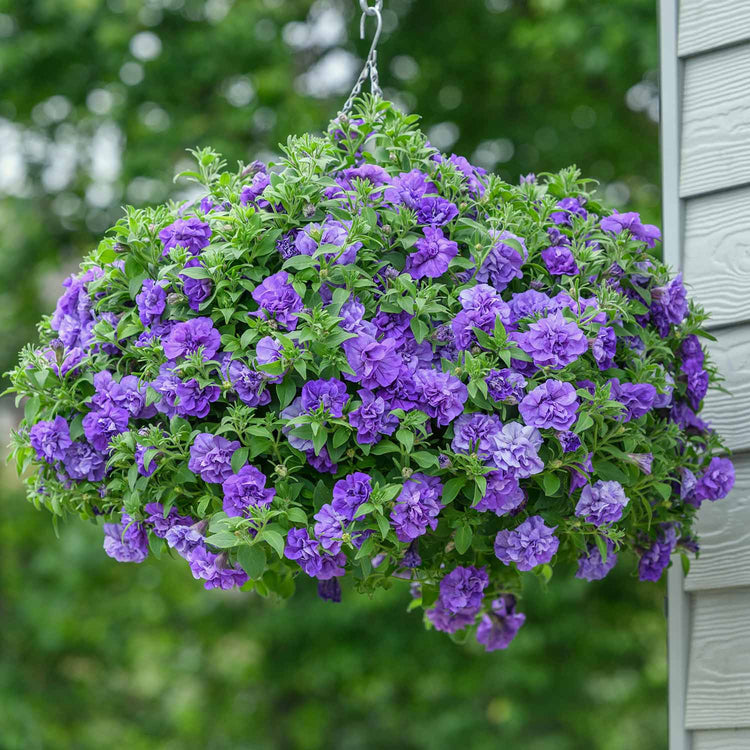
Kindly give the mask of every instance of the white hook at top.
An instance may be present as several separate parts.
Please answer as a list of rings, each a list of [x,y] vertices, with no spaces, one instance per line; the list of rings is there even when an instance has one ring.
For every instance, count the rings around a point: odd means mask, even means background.
[[[383,0],[377,0],[373,6],[368,5],[368,0],[358,0],[362,13],[360,20],[360,39],[365,39],[365,21],[367,16],[374,16],[377,22],[375,34],[372,47],[375,48],[379,39],[382,29],[382,16]]]

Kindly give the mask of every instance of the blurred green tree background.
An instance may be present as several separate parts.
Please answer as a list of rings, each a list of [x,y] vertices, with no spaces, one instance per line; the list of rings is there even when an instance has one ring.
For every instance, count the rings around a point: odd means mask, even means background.
[[[417,617],[405,613],[409,593],[400,585],[370,601],[347,592],[342,606],[319,602],[309,581],[300,580],[296,596],[281,605],[252,595],[204,591],[178,560],[122,566],[103,555],[100,530],[71,520],[56,542],[49,517],[33,511],[7,468],[0,492],[0,744],[2,750],[106,747],[313,750],[319,748],[494,748],[501,742],[531,750],[656,750],[666,747],[666,659],[662,585],[640,584],[631,576],[635,561],[623,560],[609,579],[597,584],[555,579],[546,592],[532,586],[523,603],[528,623],[509,651],[488,655],[423,629]],[[346,0],[0,0],[0,332],[0,360],[7,371],[41,313],[51,310],[62,281],[128,202],[137,205],[185,196],[185,186],[171,182],[192,146],[212,145],[232,160],[270,159],[287,134],[322,129],[340,107],[358,72],[368,42],[357,39],[358,3]],[[432,141],[514,181],[523,173],[555,170],[574,162],[598,181],[606,202],[639,210],[650,221],[658,221],[658,108],[655,0],[388,0],[379,64],[386,95],[420,115]],[[3,425],[13,424],[12,403],[2,402]]]

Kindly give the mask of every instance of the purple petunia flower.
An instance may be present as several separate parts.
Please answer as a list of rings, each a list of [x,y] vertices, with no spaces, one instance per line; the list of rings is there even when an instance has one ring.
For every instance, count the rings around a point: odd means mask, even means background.
[[[653,385],[646,383],[621,383],[618,379],[614,378],[609,381],[611,383],[610,398],[621,403],[625,406],[625,413],[617,417],[624,422],[640,418],[653,408],[656,397],[656,389]]]
[[[348,243],[349,233],[351,229],[351,222],[343,222],[335,219],[331,216],[327,216],[323,224],[308,224],[297,235],[295,239],[295,248],[299,254],[313,256],[322,245],[330,245],[341,249],[323,254],[328,262],[334,261],[340,265],[349,265],[356,262],[358,250],[362,248],[362,242]]]
[[[458,255],[458,246],[456,242],[445,237],[442,230],[436,227],[424,227],[424,236],[415,242],[416,251],[411,253],[407,258],[405,270],[416,280],[424,278],[438,278],[447,272],[451,260]]]
[[[89,443],[75,440],[67,449],[62,462],[67,475],[72,479],[80,481],[86,480],[90,482],[97,482],[102,480],[105,473],[106,457]]]
[[[410,209],[417,210],[420,199],[429,193],[436,194],[437,188],[428,175],[417,169],[414,169],[407,173],[403,173],[391,179],[391,185],[385,189],[384,199],[393,205],[403,204]]]
[[[435,227],[442,226],[453,220],[458,214],[458,209],[455,204],[444,198],[436,196],[427,196],[419,199],[416,206],[417,220],[419,224]]]
[[[541,256],[550,274],[557,276],[563,275],[574,276],[580,272],[574,256],[570,248],[566,246],[549,246],[541,252]]]
[[[614,568],[617,562],[617,556],[614,550],[614,543],[609,539],[605,539],[607,554],[606,560],[602,560],[602,556],[600,551],[596,544],[589,544],[587,548],[587,553],[578,558],[578,568],[576,574],[576,578],[583,579],[589,581],[600,580],[607,576],[610,571]]]
[[[163,344],[164,353],[171,362],[195,353],[202,347],[203,362],[213,359],[219,348],[221,338],[219,333],[214,327],[211,318],[205,317],[200,317],[178,323],[173,326]]]
[[[617,346],[617,339],[613,328],[606,326],[602,326],[591,345],[591,352],[600,370],[607,370],[615,365],[614,358]]]
[[[450,323],[455,339],[456,346],[463,350],[467,349],[477,340],[473,328],[478,328],[490,334],[494,332],[497,318],[506,327],[510,322],[510,309],[493,287],[485,284],[478,284],[470,289],[462,291],[458,296],[463,308]]]
[[[323,379],[306,382],[302,389],[301,398],[301,407],[308,412],[315,412],[322,407],[324,411],[334,418],[342,418],[343,410],[349,399],[346,389],[346,385],[341,381],[335,378],[331,378],[327,380]]]
[[[599,480],[592,486],[587,484],[583,489],[575,510],[575,514],[587,522],[599,526],[618,521],[622,518],[623,512],[629,501],[620,482]]]
[[[559,544],[559,539],[553,534],[557,527],[547,527],[541,516],[536,515],[530,517],[524,521],[513,531],[503,530],[498,532],[495,540],[494,549],[496,557],[507,566],[515,562],[519,571],[529,571],[538,565],[550,562],[557,551]]]
[[[518,479],[501,471],[493,471],[486,475],[487,485],[486,492],[480,500],[473,508],[479,512],[490,511],[501,517],[519,509],[524,503],[526,499],[525,492],[521,489]]]
[[[62,416],[58,416],[52,421],[40,421],[33,425],[29,431],[30,442],[36,453],[37,458],[50,464],[64,459],[67,451],[72,444],[68,422]]]
[[[165,288],[168,282],[162,281],[156,281],[147,278],[142,283],[141,290],[135,299],[138,309],[140,321],[146,326],[150,326],[154,321],[158,320],[165,309],[166,305],[166,293]]]
[[[518,342],[521,349],[531,356],[534,364],[538,367],[549,367],[553,369],[560,369],[573,362],[588,349],[588,344],[585,335],[574,322],[566,320],[559,311],[529,325],[528,331],[519,338]]]
[[[143,524],[134,522],[131,516],[123,511],[121,515],[121,522],[117,524],[103,524],[103,530],[105,535],[103,545],[105,553],[110,557],[120,562],[128,562],[141,563],[148,555],[148,536]]]
[[[603,231],[613,234],[618,235],[624,231],[629,231],[633,238],[646,243],[649,248],[653,248],[656,241],[661,239],[661,234],[659,229],[655,226],[641,223],[639,214],[635,212],[619,213],[616,211],[611,215],[601,220],[600,225]]]
[[[244,585],[249,579],[246,573],[238,566],[230,566],[225,552],[217,555],[209,551],[203,546],[198,546],[193,549],[188,558],[192,574],[195,579],[204,580],[204,588],[208,590],[217,588],[227,590]]]
[[[499,292],[503,291],[514,278],[522,278],[521,266],[528,258],[528,252],[523,239],[507,231],[500,232],[492,231],[491,236],[495,244],[491,248],[489,253],[476,273],[476,281],[484,283],[489,283]],[[509,240],[520,246],[521,252],[511,245],[507,244]]]
[[[523,375],[509,368],[505,368],[498,370],[494,369],[489,372],[485,379],[487,384],[489,397],[495,400],[513,404],[519,403],[525,395],[525,389],[527,382]]]
[[[178,526],[190,527],[194,524],[194,520],[188,516],[181,516],[176,507],[171,507],[165,516],[164,507],[161,503],[153,502],[145,505],[144,508],[146,515],[145,523],[150,527],[155,536],[159,538],[166,538],[167,534],[173,527]]]
[[[478,642],[484,645],[487,652],[504,649],[508,647],[526,620],[526,614],[515,612],[516,598],[510,594],[504,594],[493,601],[489,611],[483,615],[477,628],[476,638]]]
[[[661,524],[658,536],[647,550],[643,552],[639,561],[639,580],[656,582],[660,579],[664,570],[669,564],[671,555],[677,544],[677,533],[673,524]]]
[[[454,633],[474,623],[476,618],[476,613],[466,612],[454,613],[447,609],[439,598],[432,609],[427,610],[425,614],[435,628],[440,631],[450,633]]]
[[[495,414],[478,413],[462,414],[454,421],[454,437],[451,444],[451,449],[457,453],[468,453],[476,452],[480,458],[484,459],[488,457],[494,443],[491,438],[499,432],[503,425]]]
[[[529,426],[525,426],[518,422],[509,422],[504,424],[500,432],[492,437],[494,444],[491,451],[490,462],[497,468],[516,478],[526,478],[544,470],[544,465],[538,455],[538,451],[542,444],[543,440],[537,428]]]
[[[199,475],[206,483],[222,483],[232,475],[231,459],[234,452],[240,448],[240,443],[236,441],[230,441],[220,436],[204,431],[196,436],[190,450],[189,469],[194,473]]]
[[[365,389],[361,389],[357,392],[363,403],[358,408],[349,413],[348,418],[351,425],[357,429],[357,442],[363,444],[370,444],[378,442],[385,435],[391,435],[399,425],[398,417],[390,413],[391,407],[383,397]]]
[[[264,387],[268,380],[262,373],[252,369],[240,360],[233,360],[226,366],[226,376],[242,402],[251,407],[261,406],[269,403],[271,399],[269,391]]]
[[[336,511],[331,504],[324,504],[314,516],[315,521],[314,532],[321,546],[328,552],[335,554],[341,550],[342,538],[347,519]]]
[[[588,215],[587,211],[583,207],[581,199],[571,197],[567,197],[557,202],[557,207],[561,210],[550,213],[550,219],[556,225],[571,225],[571,218],[574,214],[585,219]]]
[[[107,451],[111,439],[116,435],[127,431],[129,418],[128,412],[124,409],[115,406],[111,403],[107,403],[102,407],[86,414],[83,419],[84,434],[91,445],[98,451],[103,453]]]
[[[134,457],[138,471],[141,476],[149,477],[156,471],[158,464],[158,459],[164,454],[158,453],[152,454],[147,468],[145,464],[145,457],[147,452],[154,449],[152,447],[138,444],[135,450]]]
[[[198,548],[203,546],[205,538],[205,534],[209,525],[208,520],[206,519],[197,523],[177,523],[168,528],[165,534],[165,539],[169,547],[173,549],[185,559],[190,560],[193,552]]]
[[[680,325],[688,313],[687,295],[682,279],[682,274],[680,273],[666,285],[661,287],[655,287],[651,289],[651,302],[650,311],[651,319],[662,338],[666,338],[670,330],[670,325]]]
[[[181,381],[176,388],[176,412],[178,416],[185,417],[192,416],[202,418],[207,416],[213,402],[217,401],[221,393],[221,389],[214,385],[201,386],[194,377],[186,381]]]
[[[519,405],[519,411],[525,423],[530,426],[540,428],[549,428],[562,431],[567,430],[574,424],[579,403],[576,393],[576,389],[569,383],[550,379],[535,388],[525,396]]]
[[[209,245],[212,231],[207,223],[202,222],[197,218],[193,217],[186,220],[178,219],[173,223],[163,229],[159,233],[159,237],[164,246],[162,255],[167,255],[173,248],[180,246],[193,255],[198,255],[202,249]]]
[[[323,580],[327,580],[331,578],[344,575],[345,571],[346,556],[341,552],[330,555],[326,553],[321,554],[318,541],[310,537],[307,529],[299,529],[293,528],[288,532],[284,554],[288,559],[295,560],[307,575]]]
[[[558,432],[557,437],[564,452],[576,452],[581,446],[581,439],[577,434],[571,431],[561,431],[563,432]]]
[[[713,457],[701,476],[697,481],[694,491],[694,496],[700,501],[705,500],[714,501],[726,497],[733,488],[735,481],[735,471],[732,463],[728,458]]]
[[[380,342],[366,334],[361,334],[355,338],[346,340],[342,345],[349,364],[354,371],[355,376],[345,376],[360,383],[365,388],[370,389],[380,386],[388,386],[395,380],[398,374],[402,361],[396,350],[398,345],[395,339],[387,338]]]
[[[266,507],[271,503],[276,493],[275,489],[266,487],[267,477],[252,465],[246,464],[236,474],[232,474],[223,481],[222,485],[223,497],[223,510],[229,517],[248,516],[249,507]]]
[[[268,277],[257,287],[252,291],[252,297],[261,309],[251,314],[260,317],[265,320],[274,320],[288,330],[295,330],[297,323],[297,314],[302,311],[304,306],[302,299],[289,281],[289,274],[285,271],[280,271]]]
[[[450,423],[463,411],[463,407],[468,398],[468,388],[458,378],[448,373],[430,369],[417,370],[414,377],[415,384],[421,400],[422,410],[435,419],[439,425],[444,426]]]
[[[334,511],[349,521],[355,520],[355,513],[357,509],[368,501],[372,491],[372,478],[368,474],[361,472],[354,472],[339,480],[333,486],[333,497],[332,506]],[[362,520],[362,515],[356,520]]]
[[[434,530],[437,526],[437,517],[442,507],[440,500],[443,489],[442,483],[439,478],[418,473],[414,473],[411,478],[404,483],[402,490],[395,502],[390,518],[399,540],[403,542],[411,541],[424,534],[428,527]]]
[[[183,283],[183,291],[187,299],[189,307],[194,311],[198,312],[202,303],[208,299],[211,295],[213,288],[211,280],[206,278],[194,278],[181,272],[179,276]],[[204,264],[197,258],[191,258],[185,264],[184,269],[204,267]]]
[[[571,495],[576,490],[585,487],[590,479],[583,473],[585,472],[590,475],[593,471],[592,459],[593,453],[589,453],[582,464],[578,463],[574,464],[569,469],[571,477],[569,491]]]
[[[446,609],[454,614],[463,613],[469,613],[476,614],[481,607],[484,589],[489,585],[489,577],[485,568],[457,566],[454,570],[442,579],[440,583],[440,601]]]
[[[523,318],[529,318],[548,313],[555,305],[549,296],[534,289],[529,289],[525,291],[513,294],[509,303],[510,315],[510,321],[513,325]]]

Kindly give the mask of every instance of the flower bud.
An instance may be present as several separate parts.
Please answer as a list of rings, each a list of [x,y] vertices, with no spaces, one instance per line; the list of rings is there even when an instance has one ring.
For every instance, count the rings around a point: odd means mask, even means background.
[[[307,202],[303,208],[302,212],[304,217],[310,219],[314,214],[317,208],[312,204]]]
[[[167,295],[167,301],[169,305],[175,305],[179,303],[184,300],[184,297],[181,293],[173,292]]]
[[[281,478],[285,478],[288,474],[288,470],[286,466],[281,464],[275,466],[274,470],[277,475]]]
[[[401,473],[403,478],[405,479],[409,479],[413,474],[413,470],[409,467],[403,467]]]

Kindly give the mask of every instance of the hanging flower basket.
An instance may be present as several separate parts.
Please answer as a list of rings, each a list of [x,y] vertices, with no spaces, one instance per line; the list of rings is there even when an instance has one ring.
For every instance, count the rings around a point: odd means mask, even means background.
[[[233,174],[210,148],[196,152],[197,171],[185,173],[206,190],[200,203],[129,210],[68,281],[54,313],[40,325],[40,344],[24,349],[11,388],[25,399],[25,418],[13,444],[19,472],[26,472],[30,500],[59,516],[104,517],[104,550],[118,561],[140,563],[148,556],[181,555],[206,588],[232,588],[291,596],[298,576],[316,578],[321,596],[338,602],[344,575],[364,594],[404,579],[429,625],[460,637],[471,632],[489,650],[506,647],[525,619],[515,607],[525,575],[550,579],[556,566],[591,581],[606,576],[624,551],[624,565],[637,561],[641,580],[658,580],[676,547],[696,548],[691,526],[700,502],[726,496],[734,476],[718,436],[696,414],[715,374],[699,342],[706,317],[653,253],[660,231],[632,214],[606,211],[574,168],[512,184],[432,148],[411,117],[370,96],[355,100],[352,112],[335,120],[325,136],[291,137],[278,165],[253,164]]]

